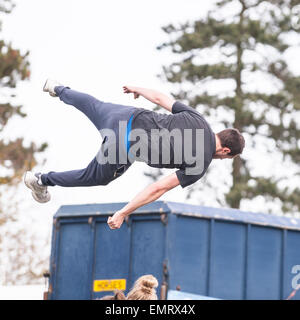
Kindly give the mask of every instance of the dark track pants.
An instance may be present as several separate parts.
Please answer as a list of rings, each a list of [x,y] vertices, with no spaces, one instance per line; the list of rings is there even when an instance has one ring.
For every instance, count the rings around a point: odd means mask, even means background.
[[[67,87],[60,86],[55,88],[55,91],[60,99],[65,103],[73,106],[82,112],[91,120],[98,130],[105,129],[110,129],[114,131],[118,142],[119,134],[119,121],[128,121],[136,109],[135,107],[119,105],[100,101],[89,95],[72,90]],[[108,163],[100,164],[96,155],[86,168],[62,172],[50,172],[41,176],[43,184],[50,186],[76,187],[89,186],[106,185],[121,175],[129,168],[132,163],[128,160],[126,164],[114,164]]]

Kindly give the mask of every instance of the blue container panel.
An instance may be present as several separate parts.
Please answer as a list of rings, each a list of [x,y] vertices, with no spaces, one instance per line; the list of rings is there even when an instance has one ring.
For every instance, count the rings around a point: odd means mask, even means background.
[[[120,230],[110,230],[106,224],[107,216],[123,206],[123,204],[100,204],[62,207],[55,217],[56,223],[53,230],[50,272],[50,299],[88,299],[97,298],[113,292],[93,293],[93,280],[118,279],[127,279],[127,293],[136,279],[145,274],[152,274],[158,279],[160,287],[163,280],[163,264],[166,260],[169,274],[168,280],[169,290],[176,290],[178,285],[182,292],[225,299],[285,299],[293,291],[292,284],[300,285],[300,272],[298,268],[300,264],[300,230],[288,229],[300,227],[300,222],[282,217],[273,217],[261,214],[243,213],[236,210],[226,210],[160,202],[156,202],[139,209],[138,214],[131,215],[128,226],[125,222]],[[165,226],[160,219],[160,213],[166,213],[169,221]],[[300,289],[292,299],[300,299]]]
[[[274,299],[281,299],[281,291],[282,287],[281,283],[282,265],[282,239],[283,231],[278,229],[258,226],[251,226],[249,237],[248,252],[248,267],[247,290],[247,299],[265,299],[269,300]]]
[[[128,279],[129,275],[130,240],[130,234],[128,226],[124,223],[120,229],[112,231],[110,231],[105,219],[96,222],[95,230],[94,255],[94,271],[93,280],[122,279]],[[113,294],[112,292],[104,291],[106,292],[94,292],[94,298],[99,298],[105,295]],[[126,288],[128,290],[128,283]]]
[[[247,230],[246,225],[236,223],[220,222],[215,221],[212,230],[211,258],[210,277],[209,296],[211,296],[223,299],[243,299],[244,295],[245,272],[246,262],[246,257],[245,253],[246,245],[246,232]]]
[[[285,251],[285,275],[284,297],[282,298],[287,298],[293,290],[292,284],[294,280],[295,284],[300,285],[299,268],[294,266],[300,266],[300,233],[293,231],[287,231]],[[293,300],[300,300],[300,291],[299,289],[293,298]],[[291,273],[294,267],[294,272],[296,271],[297,273]]]
[[[165,251],[165,233],[164,226],[160,219],[156,217],[156,219],[147,219],[146,217],[142,219],[133,218],[131,229],[131,251],[130,258],[131,262],[130,266],[129,289],[140,276],[147,274],[151,274],[156,277],[160,286],[163,279],[163,263]],[[159,293],[159,287],[158,289],[158,295]]]
[[[178,285],[182,291],[203,295],[207,295],[208,267],[208,260],[210,228],[210,220],[184,216],[177,216],[177,218],[170,221],[172,230],[170,241],[169,250],[168,254],[171,258],[169,270],[170,275],[169,282],[169,289],[175,290]]]
[[[91,268],[92,264],[91,257],[91,226],[87,223],[82,222],[80,223],[76,223],[60,224],[58,249],[57,251],[58,263],[56,267],[55,292],[54,299],[91,299],[91,274],[92,270]]]

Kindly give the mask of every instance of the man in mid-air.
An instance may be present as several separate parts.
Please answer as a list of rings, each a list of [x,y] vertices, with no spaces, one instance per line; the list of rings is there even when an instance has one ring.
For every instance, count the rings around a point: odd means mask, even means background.
[[[171,112],[171,114],[163,114],[141,108],[103,102],[89,95],[75,91],[52,80],[48,79],[45,84],[43,90],[54,97],[58,97],[65,103],[73,106],[85,114],[99,130],[103,140],[100,150],[95,157],[86,168],[62,172],[35,173],[26,171],[24,178],[25,185],[31,189],[33,198],[42,204],[50,200],[49,186],[76,187],[106,185],[120,176],[136,161],[142,161],[153,167],[174,169],[178,169],[169,175],[151,184],[139,193],[127,204],[107,220],[110,229],[119,229],[125,218],[139,207],[156,200],[168,191],[179,185],[184,188],[194,183],[204,175],[213,159],[232,159],[242,153],[246,141],[237,129],[227,129],[215,134],[203,116],[194,109],[159,92],[154,90],[129,86],[123,86],[124,93],[132,93],[135,99],[141,96]]]

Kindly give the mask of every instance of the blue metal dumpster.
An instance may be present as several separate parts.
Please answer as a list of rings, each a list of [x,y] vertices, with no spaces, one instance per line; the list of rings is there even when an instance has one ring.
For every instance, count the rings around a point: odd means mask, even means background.
[[[222,299],[284,299],[288,297],[300,276],[295,274],[295,270],[300,270],[300,219],[241,211],[234,209],[221,209],[170,202],[157,201],[142,207],[132,214],[119,230],[110,230],[106,222],[108,217],[127,203],[111,203],[62,206],[54,216],[53,225],[48,299],[96,299],[111,293],[114,288],[124,289],[126,294],[137,278],[145,274],[153,274],[159,282],[158,294],[164,299],[168,290],[180,290],[194,294]],[[300,299],[300,292],[297,292],[293,299]]]

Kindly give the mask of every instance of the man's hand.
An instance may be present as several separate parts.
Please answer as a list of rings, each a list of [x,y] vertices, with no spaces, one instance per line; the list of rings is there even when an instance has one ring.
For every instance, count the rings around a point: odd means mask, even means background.
[[[107,222],[111,230],[112,229],[119,229],[121,226],[126,216],[119,211],[117,211],[113,216],[108,218]]]
[[[123,86],[124,93],[133,93],[134,95],[134,99],[135,99],[139,98],[140,94],[137,92],[137,88],[130,86]]]

